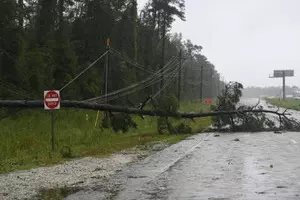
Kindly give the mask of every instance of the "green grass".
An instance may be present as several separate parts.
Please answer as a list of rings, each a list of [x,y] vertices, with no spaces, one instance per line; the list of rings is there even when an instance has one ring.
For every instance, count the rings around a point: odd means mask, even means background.
[[[266,101],[276,106],[283,107],[281,108],[286,108],[300,111],[300,101],[299,99],[287,98],[286,100],[282,100],[277,98],[268,99],[270,98],[266,99]]]
[[[204,102],[196,101],[185,101],[187,102],[183,102],[180,106],[180,107],[179,111],[182,112],[209,112],[210,110],[210,109],[209,105],[205,104]]]
[[[185,138],[187,135],[171,135],[167,134],[161,135],[157,134],[156,125],[157,118],[146,116],[144,120],[137,116],[133,117],[138,125],[137,130],[133,129],[126,133],[116,133],[109,129],[103,129],[99,123],[95,126],[97,111],[74,109],[62,109],[55,112],[55,152],[51,152],[50,121],[50,113],[43,110],[26,110],[15,115],[0,121],[0,173],[4,173],[16,170],[26,169],[58,163],[75,158],[90,156],[107,156],[118,151],[154,141],[164,141],[170,144],[173,144]],[[211,118],[203,118],[201,119],[196,119],[196,124],[190,120],[188,122],[193,129],[193,132],[201,132],[211,124]],[[209,106],[197,103],[193,103],[187,104],[185,102],[181,109],[188,111],[200,109],[207,110]],[[71,156],[65,157],[60,153],[63,148],[71,150]],[[100,112],[100,120],[102,117],[102,112]]]

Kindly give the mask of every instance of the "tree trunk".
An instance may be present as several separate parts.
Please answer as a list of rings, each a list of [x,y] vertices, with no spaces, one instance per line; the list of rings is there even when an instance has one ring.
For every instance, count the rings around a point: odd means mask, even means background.
[[[19,10],[19,16],[18,23],[20,28],[23,29],[24,21],[23,14],[24,4],[23,0],[18,0]]]
[[[59,0],[58,5],[58,10],[59,26],[59,36],[57,37],[61,37],[57,39],[62,39],[63,37],[64,21],[64,14],[63,16],[64,8],[64,1],[66,0]]]
[[[107,111],[112,112],[118,112],[122,113],[142,115],[155,116],[165,117],[180,118],[189,118],[189,119],[206,117],[219,116],[229,116],[241,114],[246,113],[268,113],[276,115],[279,117],[286,117],[284,113],[280,113],[276,111],[268,110],[252,110],[254,109],[246,110],[242,110],[222,111],[203,113],[176,113],[166,112],[158,110],[144,110],[136,108],[117,106],[107,104],[89,103],[81,101],[73,101],[65,100],[61,102],[61,107],[64,108],[88,109],[95,110]],[[45,103],[41,100],[0,100],[0,108],[6,107],[7,108],[43,108]]]

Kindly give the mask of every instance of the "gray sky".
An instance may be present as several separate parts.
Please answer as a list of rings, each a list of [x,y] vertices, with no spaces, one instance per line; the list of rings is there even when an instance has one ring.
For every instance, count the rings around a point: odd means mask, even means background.
[[[203,53],[216,67],[219,72],[225,77],[227,81],[238,81],[244,84],[244,86],[278,86],[282,84],[282,79],[269,79],[268,76],[272,73],[273,69],[295,69],[295,77],[288,78],[286,81],[288,85],[295,85],[300,86],[299,76],[300,72],[300,0],[186,0],[186,12],[187,22],[181,22],[178,20],[174,23],[172,32],[182,32],[184,39],[191,39],[193,43],[203,46]],[[149,0],[137,0],[140,8]]]

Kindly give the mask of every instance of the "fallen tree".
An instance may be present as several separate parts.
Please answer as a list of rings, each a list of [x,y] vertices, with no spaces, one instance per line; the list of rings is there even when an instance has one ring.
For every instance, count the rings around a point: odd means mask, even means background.
[[[179,104],[176,98],[171,96],[163,96],[157,101],[151,98],[152,109],[146,110],[143,109],[148,99],[139,108],[118,106],[114,105],[94,103],[82,101],[75,101],[65,100],[61,102],[61,106],[67,108],[91,109],[106,112],[106,114],[102,121],[102,128],[108,128],[112,127],[115,132],[121,131],[126,132],[128,131],[130,127],[134,128],[138,127],[131,116],[133,114],[138,115],[142,118],[145,116],[154,116],[158,117],[157,123],[158,133],[162,134],[166,130],[170,133],[185,133],[190,132],[191,128],[183,121],[181,123],[174,126],[167,118],[184,119],[190,119],[194,121],[194,118],[212,117],[214,123],[212,131],[218,130],[219,131],[223,130],[232,132],[239,131],[248,131],[252,132],[276,130],[281,130],[300,131],[300,123],[289,115],[286,110],[282,112],[279,112],[280,109],[274,110],[266,110],[259,106],[260,102],[259,100],[255,106],[243,105],[237,106],[240,101],[243,85],[237,82],[231,82],[227,84],[219,97],[215,106],[211,106],[211,112],[201,113],[182,113],[178,112]],[[16,108],[20,109],[25,108],[43,108],[45,103],[41,100],[0,100],[0,107],[11,108]],[[272,114],[276,116],[275,121],[265,114]],[[279,123],[276,124],[276,118]]]
[[[287,111],[281,112],[280,113],[278,108],[276,111],[272,110],[265,110],[258,106],[259,103],[253,107],[249,106],[241,106],[234,110],[219,111],[218,108],[213,112],[201,113],[184,113],[163,111],[158,109],[149,110],[145,110],[141,108],[124,107],[120,106],[105,104],[91,103],[79,101],[63,100],[65,101],[61,101],[61,107],[66,108],[72,108],[87,109],[104,111],[109,112],[111,117],[114,117],[116,113],[121,113],[129,115],[132,114],[138,115],[142,117],[145,116],[155,116],[160,117],[182,119],[189,119],[209,117],[215,117],[217,122],[224,117],[228,117],[231,128],[226,131],[268,131],[279,130],[300,131],[300,124],[297,119],[293,119]],[[44,102],[41,100],[0,100],[0,108],[16,108],[21,109],[23,108],[40,109],[44,107]],[[277,118],[280,126],[276,127],[274,122],[263,115],[268,113],[277,116]],[[266,127],[257,127],[257,123],[258,124],[263,124],[265,121]],[[212,129],[214,130],[220,130],[220,126],[216,125],[217,128]],[[256,130],[252,128],[256,126]]]
[[[67,108],[75,108],[88,109],[104,111],[113,112],[117,112],[131,114],[141,115],[156,116],[162,117],[183,118],[187,118],[189,119],[206,117],[223,116],[227,116],[244,114],[249,113],[268,113],[276,115],[279,117],[287,118],[289,114],[285,112],[281,112],[269,110],[259,109],[236,110],[226,111],[219,111],[204,113],[177,113],[167,112],[159,110],[146,110],[135,108],[118,106],[106,104],[91,103],[79,101],[63,100],[65,101],[61,101],[61,106]],[[41,100],[0,100],[0,108],[43,108],[45,103]]]

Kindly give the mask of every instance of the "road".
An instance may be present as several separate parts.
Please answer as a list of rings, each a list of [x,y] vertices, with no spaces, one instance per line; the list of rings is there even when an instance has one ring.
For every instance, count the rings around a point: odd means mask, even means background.
[[[299,154],[300,146],[300,133],[285,132],[281,134],[276,134],[272,132],[262,132],[260,133],[236,133],[220,134],[218,138],[214,133],[199,134],[154,154],[136,163],[133,163],[114,175],[107,183],[112,189],[102,189],[98,187],[81,191],[66,198],[67,199],[114,199],[119,200],[132,199],[178,199],[229,200],[250,199],[257,200],[261,199],[266,200],[270,199],[287,200],[300,199],[300,158]]]

